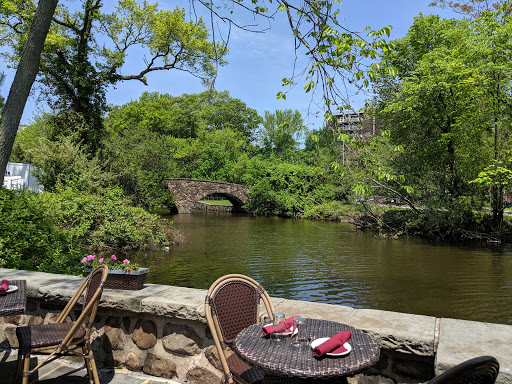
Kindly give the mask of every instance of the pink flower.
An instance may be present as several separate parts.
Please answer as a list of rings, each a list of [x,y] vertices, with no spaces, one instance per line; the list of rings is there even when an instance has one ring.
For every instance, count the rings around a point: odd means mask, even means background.
[[[95,259],[95,255],[88,255],[87,258],[88,261],[94,260]]]
[[[81,261],[82,264],[84,264],[88,261],[87,257],[84,257]]]
[[[111,255],[111,259],[113,260],[117,260],[116,256],[115,255]]]
[[[123,264],[126,264],[124,265],[129,264],[130,264],[130,261],[126,259],[124,261],[123,259]]]
[[[100,258],[98,261],[99,263],[103,263],[104,262],[104,258]]]

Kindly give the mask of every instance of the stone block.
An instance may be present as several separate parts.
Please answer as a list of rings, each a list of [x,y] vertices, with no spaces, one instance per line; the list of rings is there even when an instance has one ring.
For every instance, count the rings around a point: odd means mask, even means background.
[[[56,274],[22,270],[17,270],[0,268],[0,275],[7,280],[22,279],[27,280],[27,295],[31,298],[39,298],[43,296],[44,292],[48,293],[48,288],[56,285],[53,290],[57,291],[57,288],[62,288],[62,284],[66,285],[73,281],[77,281],[79,285],[83,278],[74,276]],[[71,294],[68,299],[71,298]]]
[[[177,377],[176,367],[176,363],[171,359],[169,357],[150,353],[148,353],[143,368],[144,373],[155,376],[159,377],[170,378],[168,379]]]
[[[17,326],[12,324],[6,324],[4,331],[4,334],[9,346],[9,348],[13,348],[17,349],[19,347],[19,343],[16,334],[16,330]]]
[[[393,312],[368,309],[357,309],[347,322],[350,325],[368,332],[379,345],[383,349],[419,356],[434,356],[435,325],[436,319],[433,317]]]
[[[218,349],[214,346],[208,346],[204,351],[205,356],[209,363],[218,370],[222,372],[223,372],[223,370],[217,350]]]
[[[157,327],[153,321],[143,320],[139,320],[135,326],[132,336],[132,341],[136,344],[138,348],[145,350],[149,349],[155,346],[157,339]]]
[[[125,360],[125,364],[128,369],[132,371],[136,371],[137,372],[142,370],[143,366],[141,359],[137,354],[133,352],[129,352],[126,356]]]
[[[104,335],[101,338],[101,343],[102,347],[105,351],[114,350],[121,350],[124,348],[126,335],[121,328],[111,328],[107,330],[105,329]]]
[[[189,370],[186,376],[187,380],[189,384],[220,384],[222,380],[220,376],[209,370],[203,367],[196,367],[190,370]]]
[[[435,366],[436,375],[460,363],[475,357],[487,355],[493,356],[499,361],[500,367],[500,371],[496,383],[502,384],[506,383],[508,384],[512,383],[512,326],[510,325],[487,323],[443,318],[440,321],[440,327],[439,342],[436,359]]]
[[[201,351],[199,345],[201,343],[201,339],[196,332],[186,325],[178,324],[167,324],[164,329],[164,335],[162,338],[162,342],[163,346],[167,352],[188,356],[198,355]]]
[[[203,305],[207,291],[203,290],[181,287],[168,287],[165,291],[157,295],[144,298],[141,302],[141,312],[155,314],[153,315],[167,316],[171,317],[205,322],[205,317]]]
[[[103,292],[100,305],[103,308],[122,310],[134,312],[141,312],[141,304],[143,300],[149,297],[162,297],[169,287],[167,286],[152,284],[145,284],[141,290],[125,290],[105,289]]]

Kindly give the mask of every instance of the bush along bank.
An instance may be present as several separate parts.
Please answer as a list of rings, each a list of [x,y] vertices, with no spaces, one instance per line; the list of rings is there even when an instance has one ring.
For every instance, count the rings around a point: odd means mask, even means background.
[[[163,248],[173,243],[174,235],[172,224],[140,208],[130,206],[119,189],[114,189],[103,195],[93,195],[68,189],[61,192],[36,194],[29,192],[18,192],[1,188],[0,194],[0,267],[66,274],[82,274],[84,269],[75,262],[86,252]]]

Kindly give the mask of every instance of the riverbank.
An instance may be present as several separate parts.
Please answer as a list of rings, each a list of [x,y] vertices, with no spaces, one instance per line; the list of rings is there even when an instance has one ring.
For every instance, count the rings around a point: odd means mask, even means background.
[[[221,377],[213,341],[207,329],[204,311],[204,301],[206,290],[151,284],[146,284],[141,291],[122,291],[106,289],[101,300],[92,343],[95,356],[100,366],[125,367],[134,372],[142,371],[153,376],[184,381],[193,384],[219,383]],[[345,323],[363,330],[372,336],[381,347],[381,360],[366,374],[379,376],[396,382],[419,383],[467,359],[481,355],[493,355],[499,360],[501,368],[497,383],[508,383],[512,381],[512,358],[509,351],[512,340],[512,326],[415,315],[369,309],[358,309],[345,306],[314,303],[271,297],[275,308],[289,315],[300,314],[308,318],[323,319]],[[48,313],[56,312],[67,302],[82,279],[76,277],[27,271],[0,269],[0,276],[7,279],[26,279],[28,286],[27,315],[7,317],[0,321],[0,348],[16,348],[15,327],[19,325],[47,322],[52,316]]]

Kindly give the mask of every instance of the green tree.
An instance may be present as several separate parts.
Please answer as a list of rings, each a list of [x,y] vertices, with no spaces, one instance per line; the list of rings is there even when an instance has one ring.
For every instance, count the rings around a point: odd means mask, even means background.
[[[512,51],[511,47],[512,21],[512,1],[508,0],[498,6],[496,11],[485,10],[472,23],[474,32],[472,36],[472,44],[476,50],[477,57],[476,68],[482,80],[478,84],[481,89],[482,97],[478,100],[480,109],[484,112],[482,125],[491,133],[490,137],[492,156],[481,170],[480,181],[483,175],[490,176],[491,182],[484,182],[483,185],[490,188],[493,217],[493,225],[496,230],[502,229],[504,208],[503,201],[504,187],[508,185],[503,176],[508,170],[512,169],[509,153],[511,145],[511,131],[512,114],[510,110],[512,103],[512,98],[510,94],[510,84],[512,80]]]
[[[401,170],[410,180],[414,180],[417,190],[427,194],[436,200],[446,201],[442,206],[449,206],[468,190],[467,182],[475,175],[476,168],[463,159],[470,153],[477,153],[481,148],[482,129],[477,125],[469,126],[462,118],[470,116],[473,111],[472,104],[467,102],[475,97],[474,86],[477,74],[472,69],[468,69],[465,60],[465,55],[470,49],[467,39],[471,33],[465,22],[453,20],[442,20],[437,16],[421,16],[416,18],[406,37],[395,44],[396,50],[384,56],[386,61],[397,69],[398,75],[395,81],[384,85],[381,89],[382,102],[386,106],[381,110],[391,134],[391,142],[404,148],[394,158],[394,167]]]
[[[291,217],[324,218],[333,214],[329,208],[336,207],[347,203],[349,192],[345,182],[337,177],[335,173],[325,171],[325,169],[298,164],[293,164],[273,159],[265,159],[261,156],[257,156],[250,159],[246,165],[246,169],[243,180],[243,184],[250,186],[251,191],[250,196],[251,200],[247,207],[251,212]]]
[[[57,192],[66,188],[86,192],[92,194],[104,195],[112,185],[112,175],[102,169],[101,164],[97,157],[90,158],[85,154],[83,149],[74,143],[69,139],[65,139],[57,142],[53,142],[43,139],[36,148],[29,151],[32,163],[36,168],[33,172],[34,174],[48,192]]]
[[[168,94],[150,93],[143,93],[139,99],[120,106],[113,107],[109,114],[106,122],[110,130],[120,132],[130,127],[144,126],[154,132],[179,138],[196,138],[202,132],[212,132],[217,130],[228,129],[240,132],[250,142],[261,120],[256,111],[249,107],[239,99],[231,98],[227,91],[221,92],[210,90],[197,94],[184,94],[180,96],[172,96]]]
[[[136,205],[148,208],[169,206],[174,202],[170,192],[161,181],[166,178],[173,177],[174,166],[169,151],[172,144],[171,137],[150,131],[145,125],[140,126],[132,126],[121,132],[115,132],[107,131],[108,137],[106,142],[104,156],[106,169],[114,176],[115,182],[123,191],[126,196]]]
[[[57,5],[57,0],[47,0],[39,3],[29,30],[24,37],[26,43],[21,53],[15,76],[8,95],[2,114],[2,119],[0,122],[0,182],[3,183],[6,166],[11,153],[16,134],[30,90],[38,72],[41,54],[54,12]],[[8,1],[0,3],[0,18],[10,14],[10,6],[15,5]],[[0,28],[1,33],[4,28]]]
[[[298,147],[298,140],[304,136],[305,127],[303,123],[303,119],[299,111],[288,109],[286,110],[275,110],[274,114],[269,111],[264,111],[264,119],[258,134],[258,140],[262,149],[264,154],[268,156],[272,154],[276,156],[290,161]]]
[[[125,80],[138,80],[146,85],[148,72],[174,69],[188,72],[198,77],[207,85],[216,74],[216,65],[225,63],[222,58],[227,52],[224,45],[207,41],[209,33],[202,19],[187,22],[184,9],[162,10],[145,1],[141,6],[135,0],[122,0],[118,2],[115,11],[111,13],[101,13],[102,4],[101,0],[82,0],[81,10],[74,11],[61,5],[57,11],[42,55],[40,81],[53,106],[61,111],[82,116],[85,123],[78,125],[78,138],[92,154],[97,150],[104,136],[102,117],[106,109],[105,93],[107,88]],[[8,15],[4,16],[3,24],[8,26],[0,38],[9,43],[11,50],[7,58],[15,66],[25,41],[25,32],[31,22],[34,3],[30,2],[16,2]],[[138,73],[123,74],[123,66],[129,53],[139,47],[144,49],[145,59],[140,61]]]
[[[491,190],[491,204],[493,212],[493,229],[500,230],[503,220],[503,187],[508,184],[503,181],[503,170],[509,166],[507,151],[510,147],[510,102],[509,86],[511,79],[510,21],[511,1],[506,1],[495,11],[486,10],[472,20],[442,20],[436,16],[418,17],[405,38],[395,43],[395,50],[384,55],[385,64],[394,66],[398,75],[395,79],[383,76],[378,86],[380,109],[390,133],[391,142],[401,149],[393,158],[393,167],[404,173],[409,180],[413,180],[417,193],[428,198],[427,202],[442,207],[472,210],[484,201],[485,190],[476,188],[474,179]]]

